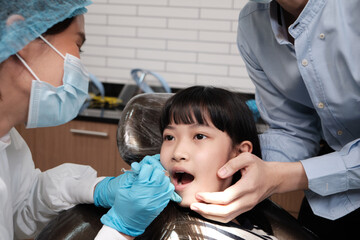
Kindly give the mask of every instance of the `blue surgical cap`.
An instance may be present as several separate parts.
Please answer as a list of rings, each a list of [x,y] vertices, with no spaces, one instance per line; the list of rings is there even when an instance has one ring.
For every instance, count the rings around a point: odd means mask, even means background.
[[[83,14],[87,12],[85,6],[91,4],[91,0],[0,0],[0,63],[19,51],[29,43],[45,32],[54,25],[68,18]],[[9,19],[15,19],[11,25],[7,24]]]

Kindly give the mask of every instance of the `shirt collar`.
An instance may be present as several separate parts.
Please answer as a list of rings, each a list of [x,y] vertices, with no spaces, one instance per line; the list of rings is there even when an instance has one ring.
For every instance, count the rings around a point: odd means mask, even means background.
[[[323,7],[326,3],[327,0],[309,0],[297,19],[290,25],[288,30],[286,28],[284,22],[284,18],[283,11],[279,4],[275,1],[270,2],[270,19],[272,28],[275,36],[279,44],[285,44],[289,43],[286,30],[287,31],[289,31],[290,35],[295,39],[303,32],[317,14]]]
[[[273,32],[275,37],[277,41],[280,45],[287,44],[289,43],[287,35],[287,31],[286,27],[284,23],[284,17],[282,12],[282,8],[280,6],[276,1],[272,1],[270,4],[270,21]]]
[[[4,135],[5,136],[0,137],[0,152],[10,145],[11,143],[10,132]]]
[[[327,0],[309,0],[303,10],[293,24],[289,26],[289,32],[294,39],[296,39],[307,27],[317,15],[317,13],[321,11]]]
[[[0,151],[4,150],[6,148],[11,144],[15,150],[21,149],[25,143],[25,142],[21,136],[14,127],[9,132],[9,133],[0,138]]]

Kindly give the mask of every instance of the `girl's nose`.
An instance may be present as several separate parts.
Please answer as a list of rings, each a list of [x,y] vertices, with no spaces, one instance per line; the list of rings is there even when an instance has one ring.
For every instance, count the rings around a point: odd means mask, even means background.
[[[186,144],[181,143],[177,144],[177,145],[174,150],[172,159],[176,161],[188,160],[189,156],[188,151],[185,149],[187,149],[185,145]]]
[[[173,158],[172,159],[176,161],[178,161],[187,160],[187,158],[181,154],[174,154]]]

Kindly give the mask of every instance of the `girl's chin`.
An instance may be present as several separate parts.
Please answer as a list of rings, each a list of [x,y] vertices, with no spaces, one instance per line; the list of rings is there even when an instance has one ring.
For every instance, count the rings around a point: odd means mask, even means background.
[[[179,202],[179,206],[186,208],[190,208],[190,204],[185,203],[181,202],[180,204]]]
[[[186,199],[182,198],[184,199],[179,203],[179,206],[186,208],[190,208],[190,205],[193,203],[198,202],[200,202],[195,199],[196,198],[189,200],[190,199]]]

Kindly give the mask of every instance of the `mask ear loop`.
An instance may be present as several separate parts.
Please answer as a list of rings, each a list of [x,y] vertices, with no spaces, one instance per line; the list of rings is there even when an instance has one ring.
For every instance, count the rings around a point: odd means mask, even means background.
[[[59,51],[48,41],[41,35],[38,36],[48,45],[56,52],[64,59],[65,59],[65,56]]]
[[[33,76],[36,80],[41,81],[38,77],[30,67],[21,56],[17,53],[15,54],[18,58],[28,70]],[[64,59],[65,59],[65,56],[59,51],[49,42],[41,35],[38,36],[49,46]]]
[[[34,72],[25,61],[17,52],[16,54],[15,54],[18,58],[23,64],[27,69],[33,76],[37,81],[41,81]]]

